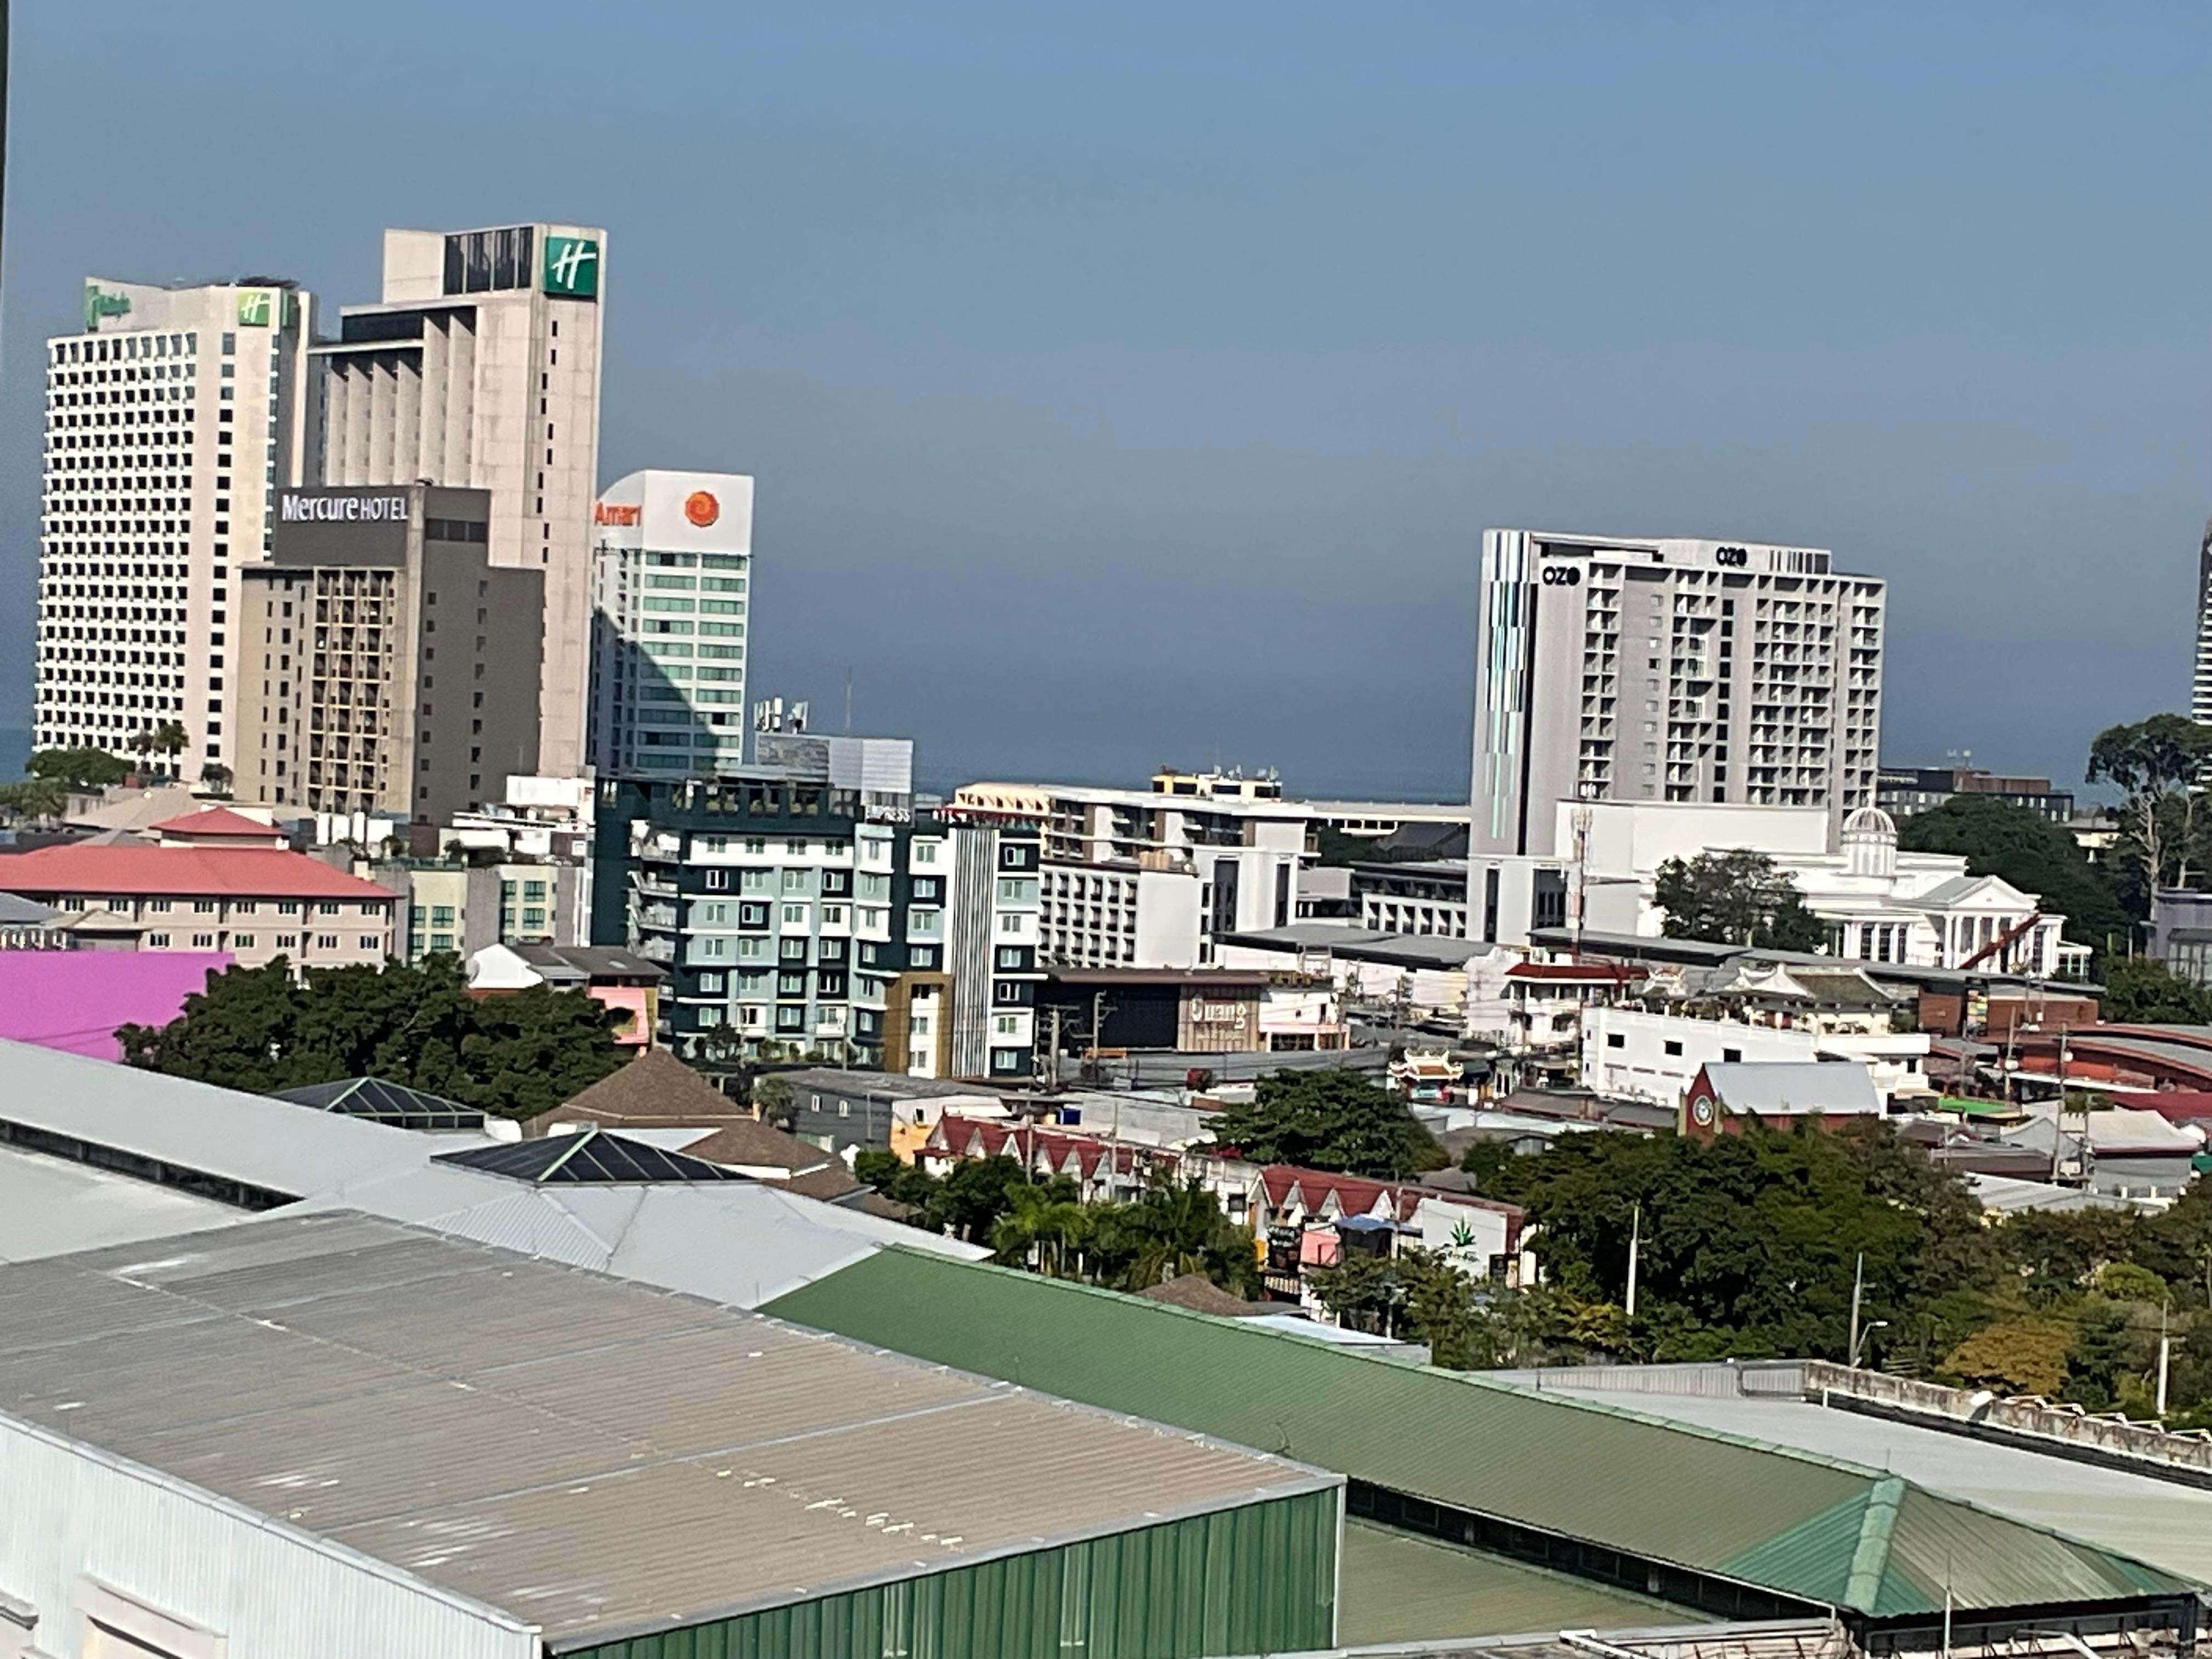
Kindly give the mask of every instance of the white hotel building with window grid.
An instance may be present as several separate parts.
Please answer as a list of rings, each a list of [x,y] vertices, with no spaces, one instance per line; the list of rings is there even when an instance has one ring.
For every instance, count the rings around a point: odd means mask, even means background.
[[[598,465],[605,231],[595,228],[539,223],[450,233],[392,228],[384,232],[381,301],[340,308],[339,338],[317,343],[326,423],[320,447],[321,483],[333,485],[428,484],[481,489],[490,493],[489,558],[494,568],[527,568],[544,574],[538,757],[524,772],[574,777],[584,765],[592,578],[591,519]]]
[[[1553,842],[1559,801],[1646,801],[1823,807],[1833,840],[1849,812],[1875,801],[1887,587],[1881,579],[1836,572],[1827,550],[1681,539],[1637,540],[1494,529],[1484,533],[1479,600],[1472,797],[1472,851],[1544,856],[1567,853]]]
[[[594,566],[588,759],[598,771],[708,775],[733,769],[744,761],[754,480],[741,475],[647,470],[629,474],[606,488],[592,507]]]
[[[238,770],[239,679],[231,637],[240,567],[266,559],[276,490],[298,483],[310,465],[313,424],[307,353],[313,330],[312,297],[289,283],[270,278],[173,288],[90,278],[85,285],[83,331],[48,340],[33,747],[88,746],[128,757],[135,735],[174,721],[185,733],[176,769],[191,780],[210,766]]]

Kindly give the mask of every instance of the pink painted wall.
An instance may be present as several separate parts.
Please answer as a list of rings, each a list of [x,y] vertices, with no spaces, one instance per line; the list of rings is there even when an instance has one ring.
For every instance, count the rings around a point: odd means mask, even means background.
[[[587,994],[608,1007],[627,1012],[631,1018],[628,1026],[617,1028],[614,1040],[621,1046],[652,1047],[657,1013],[657,991],[647,987],[599,986],[588,988]]]
[[[204,990],[207,975],[232,966],[234,956],[216,951],[0,951],[0,1036],[104,1060],[120,1058],[112,1031],[123,1024],[164,1024],[179,1015],[185,996]]]

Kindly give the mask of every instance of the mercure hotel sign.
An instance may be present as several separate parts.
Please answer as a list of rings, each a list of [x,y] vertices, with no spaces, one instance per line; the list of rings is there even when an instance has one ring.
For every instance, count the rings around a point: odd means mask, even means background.
[[[283,522],[404,522],[408,517],[408,499],[404,493],[370,495],[317,495],[288,492],[280,497],[280,516]]]

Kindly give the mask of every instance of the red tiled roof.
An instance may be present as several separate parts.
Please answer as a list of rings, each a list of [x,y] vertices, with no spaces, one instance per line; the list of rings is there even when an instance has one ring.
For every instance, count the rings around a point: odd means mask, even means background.
[[[1133,1171],[1138,1167],[1140,1151],[1156,1152],[1159,1150],[1113,1143],[1095,1137],[1066,1133],[1013,1121],[970,1118],[950,1113],[939,1118],[921,1154],[924,1158],[986,1158],[1006,1154],[1032,1168],[1041,1162],[1065,1173],[1071,1161],[1084,1179],[1091,1178],[1111,1151],[1116,1171]]]
[[[75,843],[0,856],[0,890],[30,896],[73,895],[217,896],[391,902],[393,893],[299,853],[283,849]]]
[[[1411,1220],[1422,1200],[1502,1213],[1517,1223],[1523,1212],[1519,1206],[1497,1200],[1422,1187],[1413,1183],[1388,1182],[1335,1173],[1279,1164],[1264,1166],[1259,1175],[1271,1209],[1286,1207],[1294,1192],[1310,1215],[1319,1215],[1333,1194],[1340,1214],[1372,1215],[1379,1203],[1399,1221]]]
[[[283,833],[268,824],[228,808],[210,807],[170,818],[150,826],[155,833],[173,836],[192,835],[237,837],[250,836],[281,842]]]

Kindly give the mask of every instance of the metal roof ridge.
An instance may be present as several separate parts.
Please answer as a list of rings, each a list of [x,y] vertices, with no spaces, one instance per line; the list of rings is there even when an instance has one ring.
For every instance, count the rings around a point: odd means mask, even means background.
[[[1868,1480],[1878,1490],[1887,1482],[1897,1481],[1897,1502],[1908,1489],[1936,1502],[1963,1506],[2002,1523],[2054,1537],[2063,1543],[2188,1582],[2186,1577],[2100,1545],[2084,1540],[2045,1523],[2029,1522],[1881,1469],[1836,1456],[1638,1410],[1614,1403],[1502,1380],[1485,1373],[1425,1364],[1362,1347],[1320,1345],[1316,1351],[1350,1359],[1435,1374],[1460,1384],[1547,1401],[1569,1409],[1595,1413],[1712,1442],[1761,1452]],[[893,1243],[885,1249],[925,1261],[1007,1276],[1063,1291],[1078,1291],[1201,1322],[1213,1328],[1228,1327],[1314,1350],[1318,1346],[1303,1336],[1237,1319],[1204,1314],[1169,1303],[1071,1280],[1047,1279],[1024,1270],[988,1261],[965,1261]]]
[[[2024,1528],[2055,1540],[2070,1548],[2086,1552],[2103,1560],[2166,1578],[2178,1583],[2203,1589],[2212,1588],[2187,1574],[2152,1563],[2121,1550],[2081,1537],[2050,1522],[2027,1522],[1978,1501],[1933,1487],[1906,1477],[1896,1477],[1904,1481],[1905,1491],[1899,1494],[1900,1510],[1904,1498],[1914,1496],[1932,1503],[1959,1509],[2003,1523]],[[2030,1455],[2047,1455],[2039,1451]]]
[[[1875,1610],[1888,1561],[1889,1550],[1907,1484],[1903,1477],[1893,1474],[1877,1482],[1869,1496],[1844,1591],[1844,1603],[1870,1615]]]

